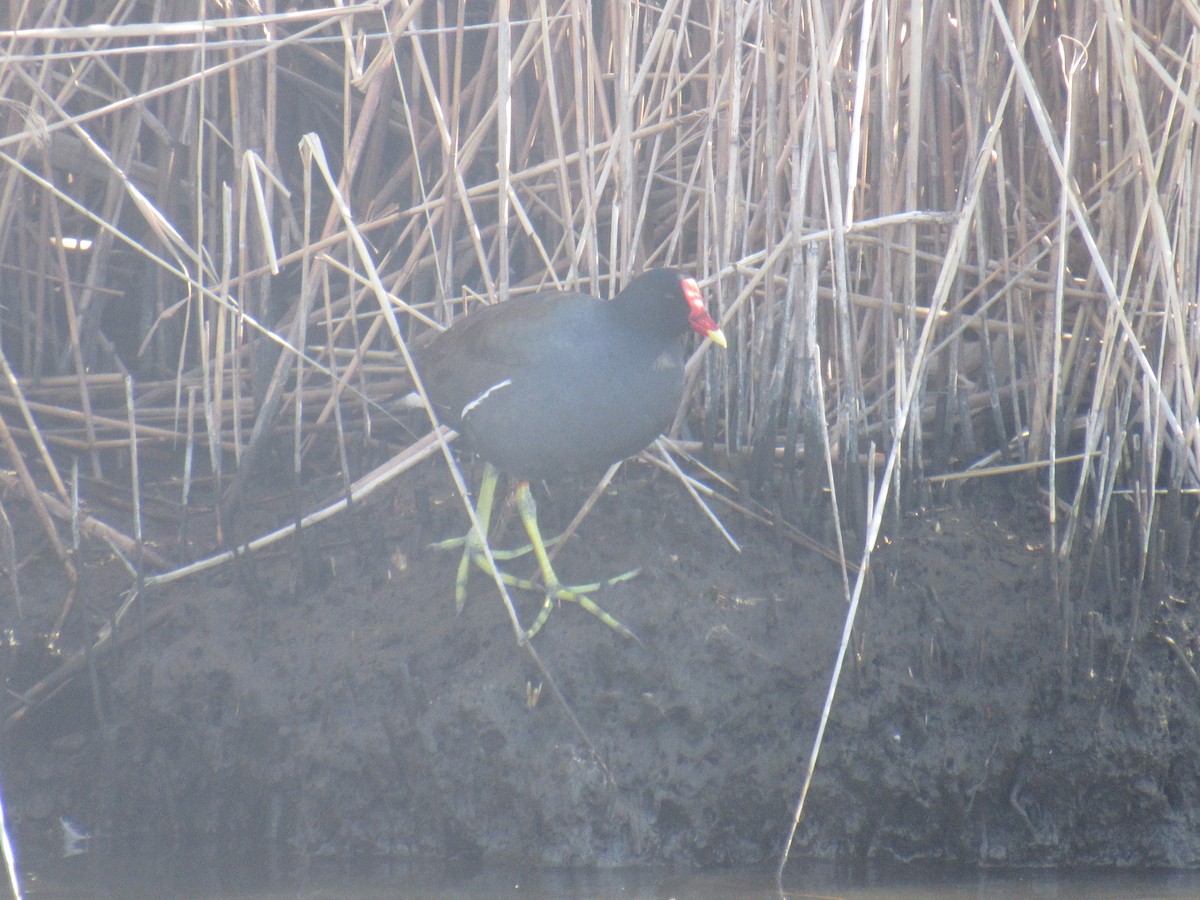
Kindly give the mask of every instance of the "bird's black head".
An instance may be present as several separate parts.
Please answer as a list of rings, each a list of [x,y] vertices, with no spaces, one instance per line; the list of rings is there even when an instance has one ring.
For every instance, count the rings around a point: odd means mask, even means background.
[[[685,333],[688,327],[709,338],[722,347],[726,346],[724,335],[709,313],[695,280],[678,270],[670,267],[648,270],[629,282],[614,300],[629,307],[627,313],[644,333],[673,337]]]

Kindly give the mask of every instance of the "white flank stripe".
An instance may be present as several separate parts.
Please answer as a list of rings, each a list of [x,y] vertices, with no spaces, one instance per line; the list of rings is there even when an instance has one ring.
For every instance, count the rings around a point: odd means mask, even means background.
[[[490,394],[504,387],[511,385],[512,379],[510,378],[493,385],[476,398],[463,407],[460,416],[460,420],[465,420],[469,413],[487,399]]]

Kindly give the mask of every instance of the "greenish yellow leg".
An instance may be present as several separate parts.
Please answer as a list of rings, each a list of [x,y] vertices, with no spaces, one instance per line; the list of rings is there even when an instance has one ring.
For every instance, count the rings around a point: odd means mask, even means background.
[[[502,561],[517,559],[533,552],[533,544],[528,543],[509,549],[503,549],[491,548],[493,558]],[[467,542],[469,535],[463,535],[445,539],[428,545],[433,549],[450,550],[463,548]],[[559,535],[545,541],[545,547],[550,548],[559,542],[563,536]]]
[[[549,617],[555,601],[574,602],[625,637],[638,640],[632,632],[588,597],[584,591],[594,590],[605,584],[612,584],[635,577],[641,570],[634,570],[599,584],[572,588],[564,587],[557,578],[540,533],[536,517],[536,504],[527,482],[521,482],[515,491],[517,508],[530,539],[534,553],[538,561],[546,595],[545,603],[534,622],[524,635],[527,640],[531,639],[538,633]],[[515,579],[506,579],[506,583],[523,585]]]
[[[455,594],[456,602],[456,612],[461,613],[465,603],[471,563],[474,559],[486,573],[490,569],[483,547],[487,539],[498,476],[497,472],[490,464],[486,463],[480,487],[478,501],[475,509],[477,518],[482,529],[482,536],[473,526],[464,539],[464,550],[457,570]]]
[[[460,613],[465,603],[472,562],[488,575],[495,574],[508,586],[545,594],[545,602],[533,624],[524,634],[527,640],[535,636],[546,622],[556,601],[575,602],[624,637],[639,640],[629,629],[591,600],[588,594],[640,575],[639,568],[600,582],[568,587],[560,583],[553,569],[546,547],[558,542],[559,536],[548,542],[543,540],[536,519],[536,506],[527,482],[519,484],[516,493],[517,507],[530,540],[530,545],[507,551],[492,551],[493,558],[500,560],[512,559],[533,552],[538,561],[543,584],[513,576],[497,568],[494,574],[484,549],[488,536],[498,476],[497,471],[489,464],[485,464],[475,511],[483,534],[473,528],[464,536],[450,539],[431,545],[439,549],[463,548],[456,576],[456,610]]]

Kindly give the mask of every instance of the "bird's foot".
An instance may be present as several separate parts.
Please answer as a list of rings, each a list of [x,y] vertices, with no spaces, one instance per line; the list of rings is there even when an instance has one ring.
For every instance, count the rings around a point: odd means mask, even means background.
[[[491,557],[485,549],[493,504],[496,479],[495,471],[490,464],[485,467],[476,513],[481,530],[473,529],[464,536],[452,538],[432,544],[433,548],[445,550],[462,549],[455,585],[456,610],[460,613],[465,603],[470,572],[473,566],[508,586],[543,594],[545,601],[534,622],[521,638],[526,641],[532,639],[542,628],[556,604],[564,601],[577,604],[623,636],[641,643],[634,633],[593,601],[589,595],[607,587],[636,577],[641,570],[635,569],[600,582],[573,586],[563,586],[558,579],[546,549],[560,540],[561,536],[547,542],[541,536],[536,519],[536,507],[526,481],[519,484],[515,496],[516,504],[530,539],[530,544],[511,550],[491,551]],[[520,557],[531,552],[537,557],[541,581],[519,578],[504,571],[497,563]]]
[[[575,603],[625,638],[631,639],[641,645],[640,639],[622,623],[592,600],[588,595],[602,589],[637,577],[642,570],[638,568],[599,582],[582,585],[563,586],[554,578],[545,589],[545,602],[537,617],[524,635],[525,640],[531,640],[541,629],[549,617],[556,603],[563,602]],[[519,580],[517,586],[530,590],[537,590],[539,585],[529,580]]]
[[[541,630],[557,603],[566,602],[575,603],[624,637],[642,643],[633,632],[588,596],[610,586],[631,580],[641,574],[641,568],[636,568],[601,581],[576,585],[563,585],[555,578],[551,578],[551,586],[545,588],[540,580],[515,576],[496,565],[495,574],[509,587],[545,595],[545,602],[533,624],[524,633],[524,640],[530,640]],[[493,567],[473,534],[450,539],[430,545],[437,549],[450,549],[463,548],[455,586],[456,613],[461,613],[465,603],[470,572],[472,565],[488,576],[493,576]],[[513,559],[526,554],[518,550],[492,550],[492,558],[497,561]]]
[[[446,539],[428,545],[430,549],[443,550],[451,550],[468,547],[472,543],[471,552],[479,556],[484,556],[473,531],[465,535]],[[535,550],[532,542],[509,549],[498,549],[492,548],[492,555],[494,559],[507,561],[528,555]],[[558,535],[546,541],[545,546],[552,547],[560,541],[562,535]],[[619,576],[617,580],[625,580]]]

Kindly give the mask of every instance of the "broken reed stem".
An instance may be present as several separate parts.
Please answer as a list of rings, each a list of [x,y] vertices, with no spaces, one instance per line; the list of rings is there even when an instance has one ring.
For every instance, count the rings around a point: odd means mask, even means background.
[[[982,118],[979,100],[994,95],[996,81],[983,59],[998,40],[1022,53],[1024,47],[986,21],[952,34],[918,2],[887,17],[856,17],[857,3],[837,3],[812,22],[803,4],[787,4],[770,12],[730,2],[710,9],[677,2],[658,10],[637,6],[606,11],[606,20],[594,20],[588,4],[536,5],[527,18],[509,17],[505,26],[448,21],[441,10],[435,23],[417,5],[385,4],[386,18],[400,42],[367,43],[363,68],[339,67],[340,81],[329,96],[342,95],[347,172],[358,168],[355,158],[371,129],[358,128],[367,111],[354,92],[379,84],[390,66],[402,93],[400,152],[389,154],[413,178],[410,200],[357,225],[365,230],[399,226],[412,248],[400,250],[404,278],[436,270],[434,294],[442,299],[460,283],[461,273],[476,265],[485,291],[508,281],[506,259],[523,246],[532,249],[533,268],[557,277],[583,272],[596,284],[606,265],[620,274],[652,260],[674,262],[684,253],[727,275],[713,283],[715,299],[723,303],[729,289],[746,295],[733,322],[742,337],[727,385],[705,380],[705,391],[722,390],[738,400],[722,407],[726,445],[734,451],[781,427],[783,399],[794,389],[783,336],[797,329],[780,320],[801,314],[776,305],[776,285],[786,290],[789,279],[776,274],[822,221],[828,222],[831,271],[824,293],[834,299],[832,318],[824,310],[818,324],[825,345],[840,347],[825,376],[862,418],[846,417],[846,403],[836,404],[838,440],[882,428],[894,417],[895,381],[912,367],[911,337],[920,320],[921,271],[917,260],[936,260],[941,251],[938,229],[898,220],[881,244],[855,234],[856,224],[940,201],[956,187],[949,166],[968,152]],[[283,256],[274,250],[287,225],[276,213],[282,194],[266,178],[279,164],[273,118],[281,115],[279,85],[290,49],[320,55],[320,45],[306,43],[324,25],[343,25],[349,12],[330,12],[327,18],[267,17],[278,41],[269,47],[247,42],[245,53],[213,65],[202,45],[195,60],[182,54],[154,56],[136,95],[124,98],[114,82],[98,86],[108,105],[99,115],[129,115],[141,104],[163,98],[166,119],[183,112],[185,90],[195,85],[195,150],[183,167],[196,215],[195,245],[209,239],[205,223],[220,223],[225,247],[214,326],[205,316],[206,299],[187,307],[187,332],[197,332],[206,381],[219,388],[205,406],[222,434],[226,398],[243,390],[236,371],[248,336],[232,323],[231,263],[249,276],[245,252],[234,257],[229,216],[235,206],[243,229],[239,246],[260,246],[267,265],[335,249],[345,233],[330,232]],[[1037,370],[1045,358],[1023,338],[1040,316],[1011,274],[1035,271],[1042,248],[1031,255],[1025,249],[1049,223],[1031,219],[1035,204],[1017,206],[1017,244],[1010,244],[1004,217],[976,219],[973,241],[983,282],[965,293],[949,313],[956,333],[981,328],[988,335],[981,370],[989,389],[991,423],[1009,435],[1022,433],[1026,411],[1037,404],[1054,372],[1041,372],[1001,406],[1001,379],[1025,365]],[[1187,103],[1177,71],[1185,57],[1169,45],[1157,56],[1149,50],[1133,24],[1105,8],[1103,50],[1118,43],[1132,46],[1134,54],[1097,53],[1099,82],[1123,87],[1101,111],[1113,123],[1137,94],[1138,78],[1150,78]],[[1108,184],[1113,197],[1138,179],[1172,184],[1160,174],[1185,172],[1170,114],[1153,121],[1133,103],[1131,142],[1123,147],[1103,140],[1096,184]],[[257,95],[246,88],[245,65],[261,66],[267,74],[261,112],[237,119],[235,148],[258,142],[264,153],[237,157],[244,176],[237,197],[224,192],[221,213],[205,216],[202,182],[212,174],[207,155],[229,110],[209,102],[218,94],[207,86],[225,78],[241,112],[252,108]],[[943,94],[925,96],[935,57],[938,65],[959,67],[963,84],[982,77],[980,94],[962,95],[964,132],[956,132]],[[1015,150],[1012,159],[996,156],[997,185],[1011,168],[1022,191],[1036,197],[1041,185],[1031,181],[1030,152],[1016,119],[1006,123],[1000,146]],[[1126,206],[1147,210],[1156,259],[1191,258],[1170,246],[1196,230],[1167,228],[1166,198],[1149,189],[1150,205]],[[966,349],[960,340],[940,341],[934,391],[947,390],[955,410]],[[1089,361],[1081,338],[1068,346],[1056,392],[1064,397],[1079,396]],[[1156,267],[1167,297],[1172,341],[1183,346],[1191,337],[1179,328],[1184,305],[1166,266]],[[1154,365],[1137,360],[1167,416],[1163,440],[1184,440]],[[1026,76],[1024,102],[1032,104],[1039,123],[1057,115],[1057,101],[1046,103],[1039,70]],[[1131,308],[1118,332],[1133,348],[1143,345],[1156,320]],[[751,263],[756,247],[766,247],[766,279],[747,292],[730,277]],[[187,33],[186,22],[167,29],[136,25],[112,30],[112,40]],[[166,133],[158,124],[145,133],[135,126],[119,150],[105,155],[121,167],[131,143],[147,143]],[[922,136],[935,131],[943,166],[928,174],[920,166]],[[1123,233],[1113,205],[1100,193],[1095,199],[1108,236]],[[919,74],[906,95],[896,87],[897,58],[911,53],[908,70]],[[90,127],[97,115],[89,113],[51,124],[52,138],[60,129]],[[61,247],[42,263],[48,278],[64,279]],[[88,303],[87,296],[116,296],[106,284],[91,285],[66,311]],[[379,338],[379,328],[352,334],[358,355]],[[104,57],[81,72],[83,80],[110,75]],[[232,450],[241,454],[240,404],[234,405]],[[1187,368],[1176,369],[1184,403],[1194,393]],[[490,207],[510,228],[487,228],[482,213]],[[790,201],[796,226],[778,230],[779,216]],[[915,462],[923,457],[921,431],[905,453]],[[820,135],[822,151],[817,168],[803,169],[814,155],[813,135]],[[803,190],[815,172],[829,188],[819,193]],[[889,247],[903,248],[905,263],[895,270],[888,255]],[[1146,29],[1174,35],[1165,14]],[[610,84],[641,103],[611,101]],[[529,137],[505,156],[508,137],[518,132]],[[16,191],[20,171],[9,167],[5,190]],[[879,60],[887,77],[874,81],[864,76]],[[88,334],[67,334],[65,346],[79,348]],[[49,216],[49,230],[66,238],[66,225]],[[975,421],[956,411],[949,418],[969,430]],[[969,298],[989,285],[998,286],[979,304]],[[489,176],[488,153],[507,162]],[[757,371],[758,360],[778,360],[766,376]],[[1043,454],[1035,429],[1029,449],[1033,458]],[[333,411],[333,396],[315,421],[325,423]],[[993,354],[990,335],[1004,330],[1005,339]],[[1001,298],[1005,315],[995,319],[988,308]],[[146,246],[139,234],[121,235],[134,247]],[[801,168],[785,165],[799,145]],[[1146,72],[1132,70],[1127,59],[1146,61]],[[896,167],[867,172],[875,159]],[[327,310],[348,308],[340,298],[331,298]],[[95,253],[87,263],[91,274],[104,256]],[[194,245],[183,258],[200,259],[202,249]],[[363,170],[386,179],[387,166]],[[324,353],[341,351],[336,340],[326,342]],[[69,46],[48,58],[71,59]],[[29,32],[20,46],[34,48],[35,35]],[[873,152],[880,140],[896,153]],[[160,230],[167,212],[151,217]],[[177,80],[153,85],[151,75]],[[313,448],[310,430],[300,453]],[[852,77],[836,81],[829,76],[844,71]],[[440,162],[426,151],[440,145]],[[89,434],[80,446],[99,446]],[[82,423],[98,421],[84,409]],[[136,172],[155,173],[144,161]],[[188,66],[158,65],[187,59]],[[435,128],[422,127],[431,114]]]

